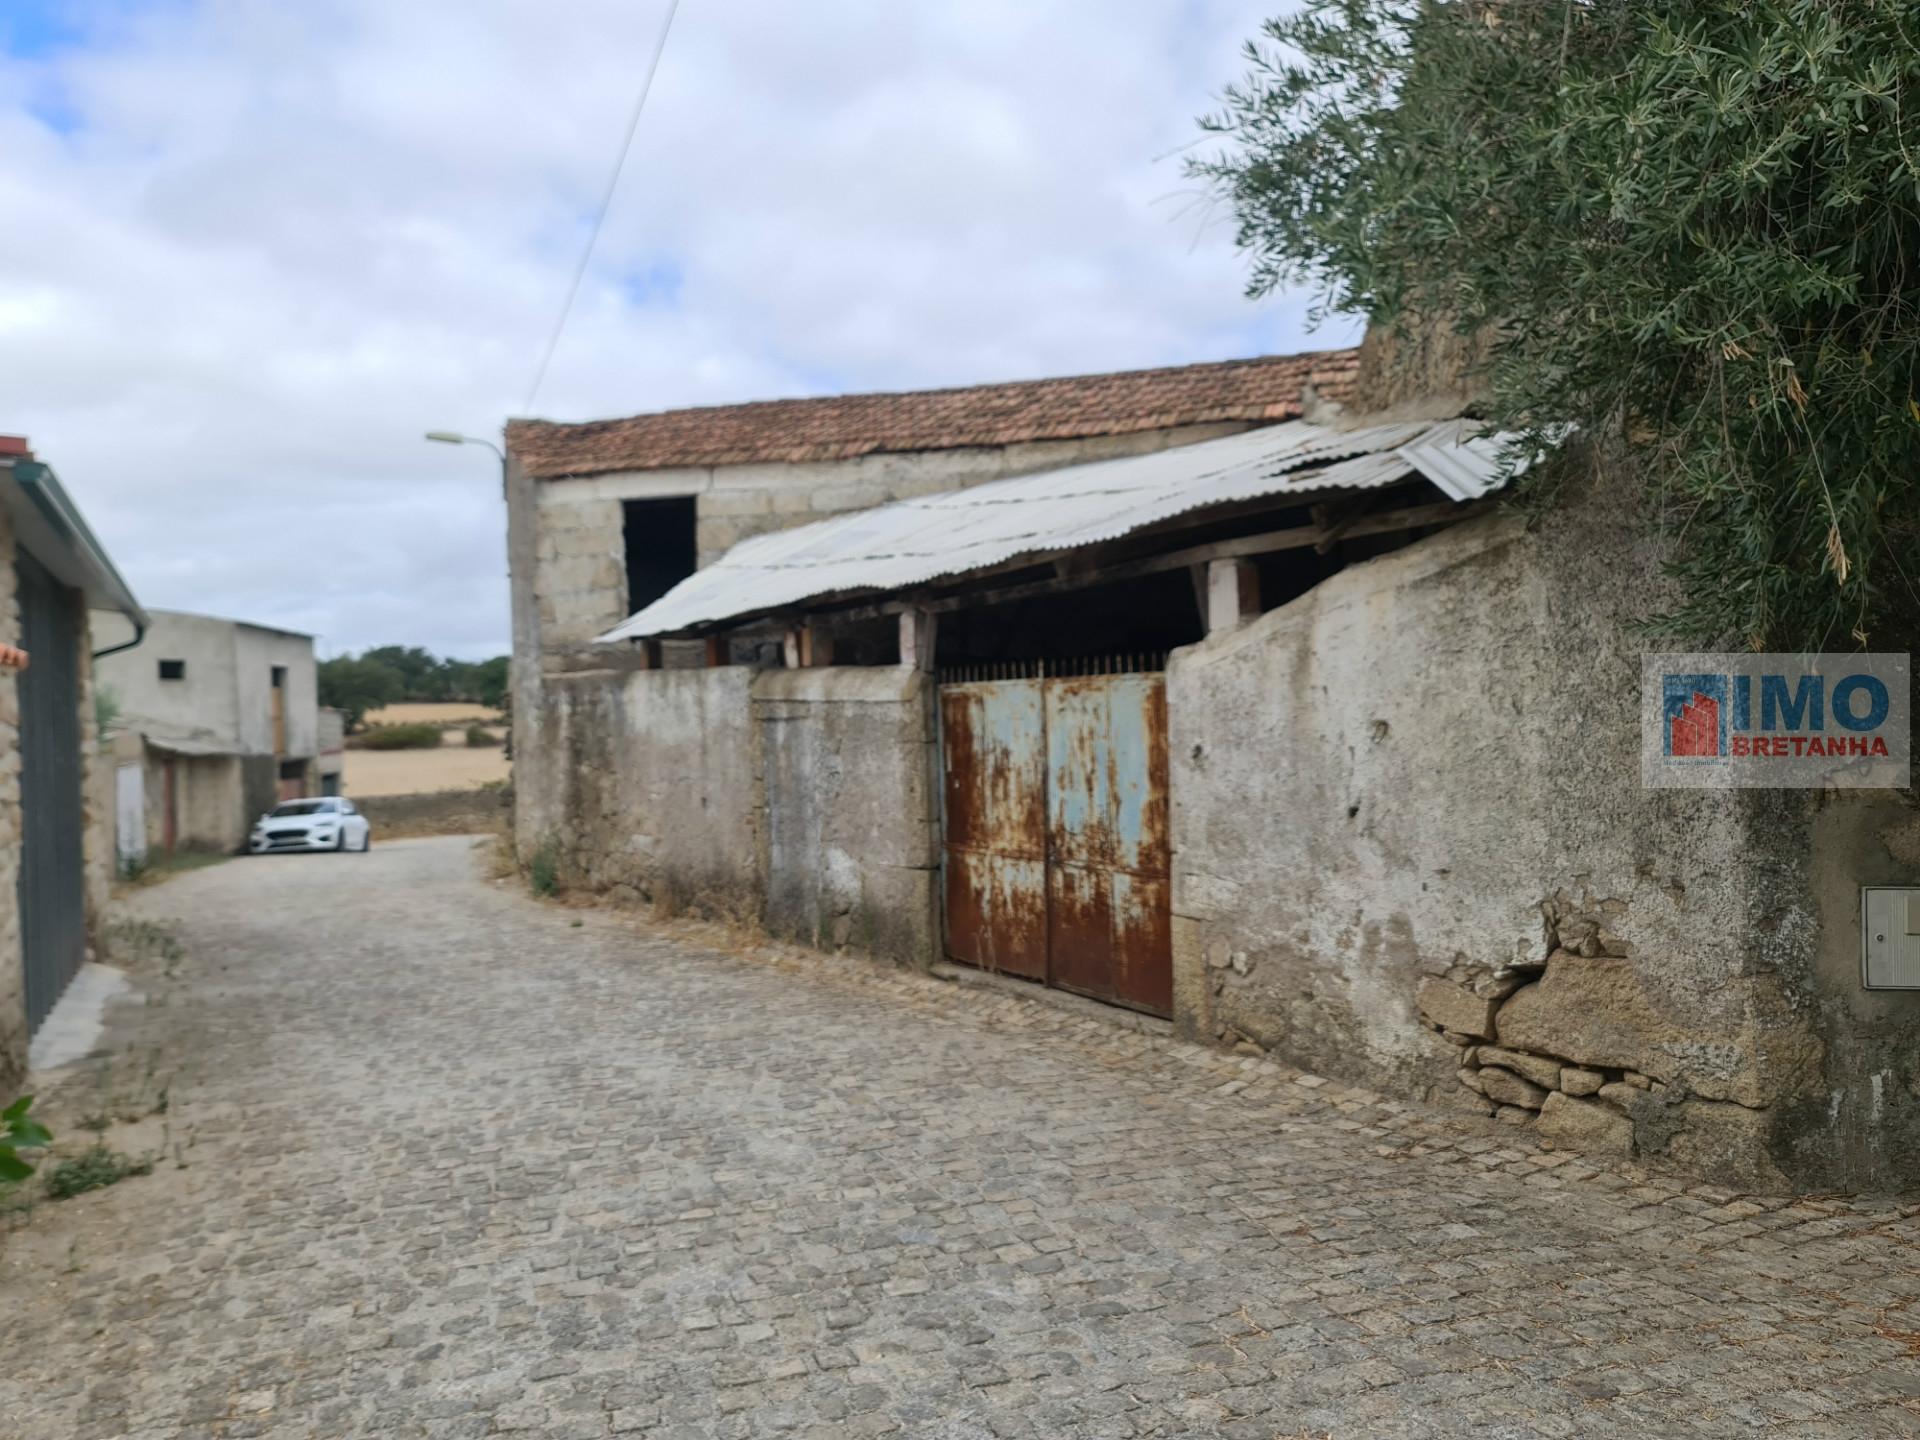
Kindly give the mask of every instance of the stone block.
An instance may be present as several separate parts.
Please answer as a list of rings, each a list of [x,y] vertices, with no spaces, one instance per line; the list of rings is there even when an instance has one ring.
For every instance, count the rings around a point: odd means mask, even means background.
[[[1633,961],[1611,957],[1581,957],[1560,950],[1551,956],[1542,981],[1519,990],[1498,1009],[1498,1039],[1503,1047],[1552,1054],[1583,1067],[1632,1070],[1667,1083],[1681,1081],[1702,1097],[1760,1106],[1800,1088],[1816,1076],[1824,1048],[1803,1017],[1794,1014],[1776,982],[1755,979],[1727,997],[1715,1014],[1695,1018],[1679,1014],[1672,1003],[1648,993]]]
[[[812,510],[816,513],[835,513],[868,508],[886,503],[889,497],[885,485],[878,483],[856,483],[825,487],[815,490],[810,497]]]
[[[1558,1088],[1573,1096],[1588,1096],[1596,1094],[1605,1082],[1604,1076],[1599,1072],[1571,1066],[1562,1068],[1559,1078]]]
[[[698,518],[709,518],[749,516],[771,514],[774,509],[774,496],[770,491],[742,490],[730,490],[710,493],[700,496],[697,503]]]
[[[1562,1067],[1559,1062],[1542,1057],[1490,1046],[1480,1047],[1477,1053],[1478,1062],[1484,1066],[1494,1066],[1514,1072],[1546,1091],[1558,1087]]]
[[[1420,981],[1416,996],[1416,1002],[1422,1014],[1431,1022],[1445,1029],[1479,1039],[1494,1039],[1494,1017],[1498,1002],[1475,994],[1464,987],[1439,977],[1423,976]]]
[[[1539,1111],[1551,1092],[1508,1070],[1496,1067],[1483,1067],[1479,1073],[1481,1083],[1480,1090],[1487,1098],[1500,1104]]]
[[[1632,1153],[1633,1126],[1626,1116],[1594,1101],[1575,1099],[1556,1092],[1547,1096],[1539,1119],[1539,1135],[1557,1146],[1598,1156],[1624,1158]]]
[[[1641,1148],[1656,1159],[1690,1173],[1711,1175],[1719,1183],[1762,1193],[1784,1193],[1794,1188],[1770,1154],[1771,1122],[1768,1113],[1730,1103],[1693,1100],[1671,1108],[1667,1115],[1668,1134],[1664,1145],[1655,1150],[1643,1140]]]

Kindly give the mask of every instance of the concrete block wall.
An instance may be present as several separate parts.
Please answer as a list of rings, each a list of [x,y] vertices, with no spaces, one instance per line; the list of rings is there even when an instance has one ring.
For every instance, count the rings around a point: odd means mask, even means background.
[[[527,554],[531,607],[541,629],[541,649],[557,653],[583,646],[627,617],[622,501],[675,496],[697,496],[697,563],[708,566],[741,540],[837,514],[1055,468],[1159,450],[1239,432],[1248,426],[1234,422],[1091,438],[921,452],[875,454],[842,461],[795,464],[764,463],[642,471],[526,483],[533,500]]]
[[[937,955],[937,803],[932,792],[933,688],[931,677],[899,667],[763,671],[753,684],[752,702],[764,767],[762,830],[765,860],[765,924],[775,934],[826,950],[852,949],[924,967]]]
[[[1905,1185],[1920,1180],[1920,994],[1866,993],[1859,984],[1858,885],[1920,882],[1920,827],[1910,795],[1643,790],[1639,778],[1640,619],[1666,586],[1630,485],[1593,479],[1532,528],[1511,517],[1475,521],[1348,570],[1244,628],[1175,653],[1168,665],[1177,1022],[1199,1039],[1252,1042],[1322,1072],[1535,1126],[1576,1148],[1606,1150],[1753,1188]]]

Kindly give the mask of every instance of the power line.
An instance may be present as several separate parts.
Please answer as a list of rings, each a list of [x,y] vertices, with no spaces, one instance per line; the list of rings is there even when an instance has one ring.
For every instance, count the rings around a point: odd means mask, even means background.
[[[531,415],[534,403],[571,314],[615,193],[650,93],[679,5],[679,0],[670,0],[643,83],[638,95],[619,154],[608,181],[586,246],[574,271],[564,304],[540,361],[521,411],[522,415]]]

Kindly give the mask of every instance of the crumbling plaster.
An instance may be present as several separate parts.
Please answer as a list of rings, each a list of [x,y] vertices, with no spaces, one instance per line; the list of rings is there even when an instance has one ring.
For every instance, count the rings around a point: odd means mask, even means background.
[[[1906,796],[1836,799],[1798,792],[1645,791],[1638,780],[1640,620],[1666,585],[1630,488],[1602,472],[1576,484],[1544,518],[1484,517],[1352,568],[1246,627],[1174,654],[1169,666],[1177,1020],[1190,1035],[1260,1046],[1315,1069],[1530,1124],[1556,1092],[1543,1132],[1636,1156],[1757,1186],[1909,1183],[1920,1177],[1919,995],[1865,995],[1858,977],[1857,885],[1919,882],[1920,835]],[[1572,1091],[1503,1078],[1502,1049],[1575,1072]]]

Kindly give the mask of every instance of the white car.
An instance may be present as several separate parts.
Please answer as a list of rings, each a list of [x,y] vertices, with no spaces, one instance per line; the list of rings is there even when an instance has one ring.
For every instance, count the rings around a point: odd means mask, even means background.
[[[284,802],[256,823],[248,842],[252,854],[323,851],[368,851],[371,844],[371,825],[349,800],[336,797],[323,797]]]

